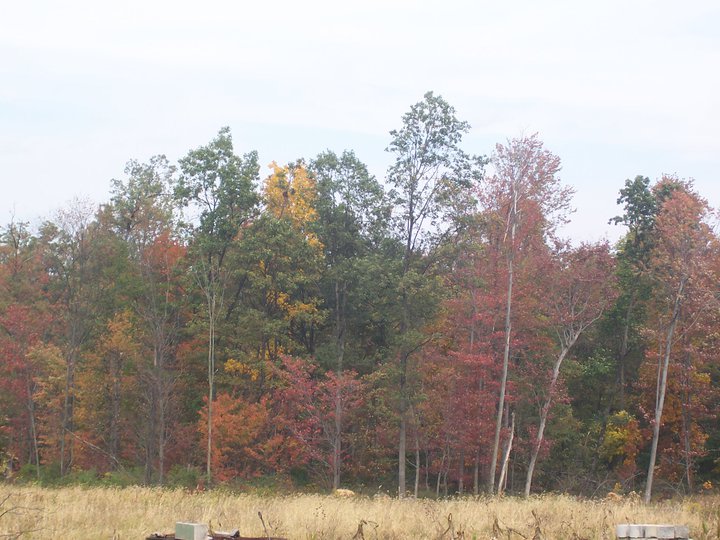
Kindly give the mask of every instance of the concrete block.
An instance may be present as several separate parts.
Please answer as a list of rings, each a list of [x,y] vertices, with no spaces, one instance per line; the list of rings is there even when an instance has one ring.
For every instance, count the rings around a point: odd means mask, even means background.
[[[689,527],[682,525],[641,524],[621,524],[616,526],[616,535],[619,540],[632,540],[636,539],[655,540],[689,540]]]
[[[176,540],[206,540],[208,533],[208,526],[205,524],[189,523],[177,522],[175,526],[175,536]]]
[[[666,539],[675,540],[675,527],[671,525],[657,525],[653,527],[655,528],[656,532],[655,536],[659,539]]]

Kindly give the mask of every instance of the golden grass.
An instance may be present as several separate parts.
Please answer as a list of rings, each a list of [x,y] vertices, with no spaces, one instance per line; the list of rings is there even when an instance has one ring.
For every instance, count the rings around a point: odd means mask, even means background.
[[[317,495],[261,496],[249,494],[232,494],[220,491],[191,494],[181,490],[137,487],[115,489],[71,487],[56,489],[0,484],[0,501],[9,496],[0,508],[0,538],[21,531],[28,531],[22,538],[123,539],[142,539],[154,531],[172,532],[176,521],[210,523],[215,530],[240,529],[241,535],[260,536],[264,532],[257,513],[262,512],[271,535],[297,539],[351,539],[356,532],[361,520],[365,520],[364,539],[449,539],[447,516],[451,515],[455,531],[463,531],[466,539],[491,539],[497,518],[496,534],[503,539],[532,538],[538,525],[545,539],[614,539],[614,526],[619,523],[663,523],[688,524],[695,540],[717,538],[720,498],[711,496],[658,503],[647,507],[636,500],[608,501],[588,501],[560,495],[547,495],[524,499],[455,498],[442,501],[359,497],[348,499]]]

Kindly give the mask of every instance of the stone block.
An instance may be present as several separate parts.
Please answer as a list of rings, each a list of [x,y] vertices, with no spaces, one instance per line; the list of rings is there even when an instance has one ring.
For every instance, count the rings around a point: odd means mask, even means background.
[[[208,533],[208,526],[204,524],[177,522],[175,526],[175,536],[176,540],[206,540]]]
[[[636,539],[655,540],[689,540],[689,527],[682,525],[648,524],[621,524],[616,526],[616,535],[619,540],[632,540]]]

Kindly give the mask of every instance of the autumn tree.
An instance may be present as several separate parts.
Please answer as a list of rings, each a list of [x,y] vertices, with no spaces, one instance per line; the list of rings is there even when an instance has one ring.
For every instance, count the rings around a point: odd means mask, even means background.
[[[63,476],[73,464],[75,439],[72,435],[75,428],[76,390],[76,378],[78,365],[82,358],[83,348],[88,344],[96,320],[95,313],[99,289],[92,286],[96,265],[102,261],[94,256],[95,242],[97,229],[94,225],[95,211],[94,205],[86,201],[75,200],[69,207],[59,211],[54,222],[45,223],[41,231],[42,240],[47,246],[46,266],[53,279],[49,285],[59,310],[62,323],[62,348],[64,352],[66,367],[62,417],[59,436],[59,452],[60,472]]]
[[[449,293],[443,304],[437,330],[442,338],[425,349],[421,366],[423,378],[423,400],[417,407],[416,429],[420,427],[424,434],[421,438],[427,442],[441,435],[445,443],[436,442],[434,453],[440,453],[442,463],[449,467],[451,459],[457,459],[458,491],[462,492],[470,484],[465,482],[467,464],[472,464],[472,489],[476,495],[480,490],[480,472],[487,460],[484,450],[492,444],[492,425],[487,420],[494,416],[496,396],[499,386],[499,371],[493,360],[494,344],[497,340],[494,321],[499,310],[496,291],[491,278],[495,264],[491,259],[493,252],[484,245],[486,223],[482,214],[478,213],[466,220],[466,228],[458,239],[456,248],[459,254],[453,261],[445,280]],[[445,469],[446,484],[449,469]],[[425,461],[433,463],[427,456]]]
[[[504,292],[504,342],[502,348],[502,365],[489,474],[487,480],[487,491],[492,494],[495,489],[496,472],[505,407],[509,363],[514,333],[513,325],[517,268],[531,262],[533,253],[543,253],[545,239],[552,236],[557,225],[563,221],[568,210],[572,189],[561,186],[558,174],[560,167],[560,159],[545,148],[537,135],[510,140],[506,145],[497,145],[491,161],[494,170],[482,190],[482,200],[488,222],[488,246],[494,259],[504,259],[504,268],[498,266],[496,272],[503,272]]]
[[[162,484],[165,468],[165,449],[168,440],[171,399],[176,377],[172,369],[174,354],[178,341],[182,317],[184,290],[181,278],[183,271],[185,248],[179,241],[171,190],[175,169],[164,156],[154,156],[146,163],[131,161],[125,166],[126,180],[113,180],[112,200],[105,210],[109,213],[114,231],[125,244],[128,258],[132,262],[135,286],[131,301],[134,312],[142,323],[138,329],[142,334],[148,350],[149,361],[138,366],[138,375],[147,414],[141,441],[145,451],[145,481],[150,483],[153,469],[157,468],[157,479]]]
[[[282,359],[281,386],[274,392],[274,401],[282,404],[283,416],[287,419],[290,432],[298,442],[311,464],[320,464],[320,472],[336,490],[339,483],[340,461],[346,457],[343,453],[343,423],[336,420],[336,414],[345,418],[360,405],[362,386],[355,373],[349,370],[338,373],[331,371],[318,375],[316,367],[312,362],[304,359],[285,356]]]
[[[212,469],[217,480],[226,481],[238,478],[249,479],[272,472],[280,474],[296,464],[295,458],[302,450],[292,443],[289,452],[287,446],[287,437],[277,429],[283,420],[274,416],[267,396],[256,402],[250,402],[240,397],[221,391],[217,395],[212,418],[212,429],[215,434],[211,451]],[[207,395],[205,406],[201,408],[198,429],[206,438],[209,427],[208,418]]]
[[[556,338],[557,347],[539,416],[539,423],[532,447],[525,484],[525,497],[529,496],[531,490],[534,471],[543,442],[549,413],[555,397],[563,363],[580,336],[593,324],[602,317],[605,310],[611,303],[615,294],[614,287],[614,262],[609,252],[609,246],[605,243],[596,245],[582,245],[576,248],[562,248],[556,251],[549,272],[549,285],[544,292],[548,302],[547,319],[552,332]]]
[[[644,501],[648,503],[651,499],[659,442],[667,391],[671,360],[678,361],[673,355],[677,342],[684,337],[676,332],[688,320],[698,322],[705,316],[705,312],[715,301],[716,280],[710,262],[715,251],[717,242],[706,220],[709,213],[707,202],[694,192],[690,183],[679,183],[674,177],[664,177],[655,188],[656,193],[672,186],[671,194],[662,201],[655,223],[655,240],[649,258],[647,273],[653,284],[653,301],[657,319],[653,333],[658,352],[656,394],[652,425],[653,432]]]
[[[134,390],[137,385],[135,374],[138,367],[141,348],[139,343],[134,339],[135,329],[129,311],[120,312],[107,323],[106,328],[98,341],[96,351],[88,354],[82,375],[79,379],[77,393],[79,402],[83,404],[78,413],[85,436],[82,440],[92,444],[89,453],[99,454],[93,459],[86,460],[85,464],[91,464],[102,470],[122,468],[121,462],[124,452],[131,443],[131,435],[130,422],[140,420],[129,413],[138,396]],[[108,462],[102,466],[96,466],[102,461]]]

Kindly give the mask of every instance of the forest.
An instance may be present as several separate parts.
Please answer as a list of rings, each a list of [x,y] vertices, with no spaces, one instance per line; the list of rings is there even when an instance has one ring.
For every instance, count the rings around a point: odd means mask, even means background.
[[[161,154],[144,163],[133,160],[111,185],[109,200],[97,206],[77,198],[37,227],[14,221],[0,228],[0,469],[7,481],[249,487],[317,491],[342,487],[401,496],[558,492],[592,496],[638,491],[646,497],[711,490],[720,479],[718,405],[720,318],[720,257],[713,210],[688,179],[631,177],[617,194],[620,216],[606,216],[624,231],[620,242],[572,243],[557,232],[571,218],[573,190],[560,180],[561,162],[535,134],[509,140],[479,156],[466,153],[462,143],[470,127],[442,97],[429,92],[405,114],[387,140],[392,162],[383,179],[375,178],[351,149],[266,167],[255,152],[234,149],[229,127],[173,164]]]

